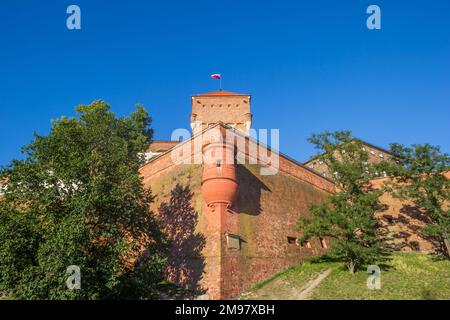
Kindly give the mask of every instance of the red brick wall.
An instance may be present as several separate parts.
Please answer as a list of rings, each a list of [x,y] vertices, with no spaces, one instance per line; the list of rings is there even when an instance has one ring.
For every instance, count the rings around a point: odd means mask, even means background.
[[[168,150],[181,142],[177,141],[170,141],[154,140],[150,145],[148,149],[148,152],[164,152]]]
[[[272,176],[259,175],[259,165],[248,165],[244,166],[238,166],[239,192],[235,207],[237,214],[232,215],[231,220],[237,220],[238,232],[243,241],[241,251],[224,250],[225,254],[222,262],[223,274],[223,298],[232,298],[259,282],[293,264],[301,262],[304,258],[324,252],[318,240],[311,241],[312,249],[303,248],[295,244],[288,244],[287,237],[298,237],[298,232],[295,226],[300,216],[308,215],[308,205],[312,203],[320,203],[326,199],[328,193],[297,178],[281,172]]]
[[[246,131],[245,125],[246,121],[251,121],[250,106],[250,95],[233,95],[229,96],[225,95],[211,96],[204,95],[206,96],[192,96],[192,105],[191,122],[198,121],[203,124],[202,129],[204,129],[210,124],[214,124],[220,121],[232,125],[236,125],[236,128],[242,131]]]
[[[233,298],[253,285],[288,266],[301,261],[305,258],[323,252],[319,241],[312,241],[312,248],[302,248],[294,244],[288,244],[287,237],[297,237],[295,225],[300,215],[308,214],[308,205],[312,203],[321,203],[334,188],[334,184],[286,158],[280,157],[278,174],[265,176],[260,174],[261,165],[237,165],[237,173],[239,185],[238,196],[230,210],[223,206],[212,208],[205,206],[201,195],[202,165],[175,165],[169,153],[160,156],[142,167],[140,171],[146,186],[151,188],[156,198],[152,209],[156,211],[161,202],[167,201],[171,190],[178,183],[189,186],[195,194],[192,205],[199,213],[198,231],[206,236],[206,245],[203,252],[206,263],[201,283],[213,299]],[[243,241],[241,250],[237,251],[228,249],[226,238],[227,232],[239,235]],[[184,152],[182,158],[192,157],[194,150],[194,141],[189,141],[185,145],[191,144],[190,152]],[[179,145],[176,149],[182,149],[184,145]]]
[[[385,205],[384,209],[376,213],[376,217],[379,222],[381,227],[380,231],[383,231],[383,239],[395,249],[403,251],[418,251],[428,253],[433,252],[436,248],[436,243],[420,234],[420,229],[430,222],[428,215],[422,210],[416,207],[413,203],[395,198],[390,193],[385,193],[380,198],[381,203]],[[381,179],[372,180],[372,185],[376,188],[380,188],[384,183],[389,181],[388,177]]]
[[[378,163],[384,160],[388,160],[392,157],[389,153],[370,146],[362,142],[364,150],[367,152],[368,158],[368,163]],[[332,178],[332,172],[330,172],[326,164],[318,156],[317,158],[310,160],[305,163],[305,166],[313,170],[318,172],[320,174],[325,177]],[[380,172],[379,174],[381,178],[384,173]],[[337,157],[337,152],[336,155]]]

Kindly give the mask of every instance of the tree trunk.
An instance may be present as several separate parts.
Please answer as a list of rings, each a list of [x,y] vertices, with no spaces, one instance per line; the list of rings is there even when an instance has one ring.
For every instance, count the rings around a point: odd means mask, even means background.
[[[443,239],[445,247],[447,251],[447,258],[450,259],[450,242],[448,238],[446,237]]]
[[[350,261],[347,265],[347,267],[350,273],[353,274],[354,274],[355,270],[355,263],[352,261]]]

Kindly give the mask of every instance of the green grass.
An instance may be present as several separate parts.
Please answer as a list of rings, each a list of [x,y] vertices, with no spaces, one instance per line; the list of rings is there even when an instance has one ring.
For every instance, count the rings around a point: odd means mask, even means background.
[[[360,270],[354,275],[350,274],[342,263],[318,261],[311,260],[297,266],[289,268],[259,284],[249,292],[243,295],[243,298],[256,299],[295,299],[302,288],[309,280],[321,271],[328,269],[332,269],[331,273],[312,293],[311,299],[353,299],[357,300],[364,299],[390,300],[443,299],[450,299],[450,262],[446,260],[440,260],[430,255],[411,253],[394,253],[386,267],[381,269],[381,290],[369,290],[366,284],[368,276],[364,269]]]
[[[277,300],[284,299],[293,299],[298,292],[309,280],[312,277],[318,274],[325,269],[323,265],[309,261],[307,261],[302,264],[290,267],[255,285],[250,291],[243,294],[239,299],[262,299],[260,300],[273,299]]]

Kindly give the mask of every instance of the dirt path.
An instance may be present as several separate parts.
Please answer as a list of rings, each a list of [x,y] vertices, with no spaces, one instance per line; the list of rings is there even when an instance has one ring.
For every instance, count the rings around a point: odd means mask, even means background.
[[[320,273],[315,277],[308,281],[308,282],[301,290],[296,297],[295,300],[309,300],[314,289],[330,274],[332,270],[330,269],[326,269],[328,270],[323,271]]]
[[[325,269],[313,275],[300,286],[295,280],[288,280],[285,276],[280,277],[270,282],[258,290],[245,293],[240,298],[251,300],[254,299],[263,300],[267,299],[272,300],[310,300],[312,293],[317,286],[331,273],[332,269]]]

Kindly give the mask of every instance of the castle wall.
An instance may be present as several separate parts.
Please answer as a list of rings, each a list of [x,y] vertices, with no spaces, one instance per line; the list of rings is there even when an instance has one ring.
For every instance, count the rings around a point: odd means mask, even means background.
[[[222,263],[222,291],[222,298],[234,298],[241,292],[250,288],[257,283],[282,270],[288,266],[299,263],[306,258],[323,253],[324,249],[318,239],[312,240],[310,248],[303,247],[295,243],[288,243],[288,237],[296,238],[299,234],[295,226],[300,216],[308,214],[308,205],[312,203],[322,203],[326,198],[328,193],[296,178],[282,172],[275,175],[264,176],[259,174],[260,165],[237,165],[239,187],[235,207],[236,213],[228,212],[227,217],[227,223],[230,229],[234,228],[242,240],[241,250],[231,250],[224,248],[224,257]],[[226,246],[226,239],[221,242]]]
[[[188,186],[194,194],[191,204],[198,214],[197,232],[205,236],[206,243],[202,253],[205,260],[204,270],[195,270],[202,273],[200,284],[207,291],[211,298],[218,299],[235,298],[241,293],[261,281],[291,265],[297,264],[307,257],[321,254],[325,251],[317,239],[311,241],[311,248],[302,247],[294,243],[288,243],[288,237],[298,237],[298,232],[295,227],[299,217],[303,214],[308,215],[308,203],[322,203],[329,193],[288,174],[281,172],[272,176],[263,176],[259,174],[260,165],[237,165],[238,195],[231,211],[221,207],[216,208],[214,212],[210,212],[205,206],[201,192],[202,165],[174,165],[165,169],[163,174],[158,174],[147,180],[146,187],[150,187],[156,199],[151,208],[156,214],[162,203],[170,201],[170,194],[177,184]],[[240,250],[228,249],[226,233],[238,234],[242,241]],[[192,260],[193,265],[198,265]]]
[[[412,202],[395,198],[391,194],[386,192],[380,197],[380,201],[385,207],[381,210],[376,212],[375,216],[380,226],[380,234],[384,241],[395,250],[404,251],[417,251],[425,253],[431,253],[435,251],[438,244],[431,239],[426,237],[421,234],[420,230],[431,222],[429,216],[425,210],[418,208]],[[389,181],[389,177],[372,180],[372,185],[376,188],[381,188],[383,184]]]
[[[390,159],[392,157],[389,153],[368,145],[362,142],[364,151],[366,151],[368,156],[368,163],[378,163],[382,161]],[[318,157],[310,160],[305,163],[305,166],[317,172],[321,175],[328,178],[332,178],[332,172],[330,172],[326,163]],[[381,172],[378,174],[382,177],[384,174]]]
[[[323,202],[329,193],[334,191],[334,184],[287,158],[280,156],[278,172],[273,175],[260,175],[262,165],[239,164],[235,166],[238,188],[236,197],[223,202],[223,190],[215,185],[213,194],[209,194],[209,189],[202,190],[201,184],[217,174],[218,182],[226,171],[226,167],[216,169],[214,160],[212,167],[201,164],[174,164],[170,151],[154,159],[140,169],[145,186],[151,188],[155,201],[151,209],[158,214],[162,204],[170,203],[171,192],[178,185],[188,188],[193,194],[189,204],[199,216],[194,231],[204,238],[201,263],[196,252],[192,252],[192,259],[184,263],[183,268],[194,268],[199,269],[182,271],[184,275],[194,274],[200,285],[212,299],[220,299],[235,298],[243,291],[288,266],[301,262],[304,258],[323,253],[324,249],[318,240],[310,241],[310,247],[304,247],[288,241],[288,237],[295,238],[298,234],[295,227],[299,216],[308,214],[308,204]],[[195,151],[193,147],[199,137],[195,137],[191,140],[174,148],[182,150],[180,160],[194,157]],[[228,242],[230,234],[239,237],[240,249],[231,248]],[[184,277],[174,277],[182,285],[190,282]],[[205,196],[214,198],[217,191],[218,201],[205,202]],[[176,221],[177,212],[174,212],[174,223],[181,223],[179,229],[183,229],[183,221]],[[253,143],[247,139],[247,146]],[[248,148],[245,152],[248,161]],[[172,272],[177,272],[175,267]]]

